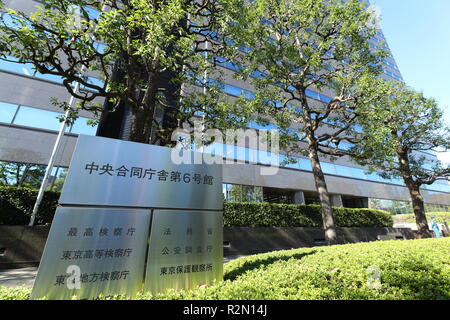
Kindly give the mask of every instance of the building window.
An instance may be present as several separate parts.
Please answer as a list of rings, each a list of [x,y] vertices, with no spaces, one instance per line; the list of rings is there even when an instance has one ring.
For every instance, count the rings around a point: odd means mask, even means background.
[[[35,189],[39,189],[45,173],[46,166],[26,163],[0,161],[0,186],[8,186],[23,187]],[[68,170],[67,168],[59,167],[54,167],[51,173],[48,186],[46,191],[54,191],[61,192]]]
[[[12,123],[17,111],[18,107],[18,105],[1,102],[0,103],[0,122],[9,123],[9,124]]]
[[[381,199],[369,198],[369,207],[373,209],[385,210],[393,214],[406,214],[413,213],[412,202],[406,201],[402,201]],[[446,205],[425,203],[425,212],[450,212],[450,205]]]
[[[40,109],[22,106],[20,106],[16,117],[13,123],[19,125],[40,128],[50,130],[58,131],[61,125],[57,117],[62,115],[61,113]]]
[[[58,118],[64,115],[61,113],[42,109],[0,102],[0,122],[49,130],[57,131],[60,129],[61,123]],[[77,134],[94,135],[96,134],[96,126],[92,126],[88,124],[89,118],[79,117],[72,125],[66,127],[66,132]]]
[[[263,192],[262,187],[246,185],[228,184],[223,184],[223,189],[224,197],[226,201],[235,202],[263,202]]]
[[[79,117],[73,124],[71,128],[70,132],[75,134],[94,135],[96,135],[97,126],[92,126],[88,124],[89,118]]]
[[[264,203],[265,202],[271,203],[288,204],[294,204],[293,197],[294,192],[281,189],[269,188],[263,188]]]
[[[35,70],[34,66],[30,63],[19,63],[13,61],[18,61],[18,59],[11,56],[7,56],[6,58],[11,61],[0,60],[0,69],[19,74],[33,77],[57,83],[63,83],[63,78],[59,76],[50,74],[42,74]],[[104,82],[100,79],[90,76],[86,76],[87,82],[102,87],[104,86]],[[83,89],[83,86],[80,87]]]

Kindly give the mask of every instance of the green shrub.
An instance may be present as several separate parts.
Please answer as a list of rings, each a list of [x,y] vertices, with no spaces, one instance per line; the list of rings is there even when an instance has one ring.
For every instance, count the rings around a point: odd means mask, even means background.
[[[442,223],[447,222],[450,226],[450,212],[427,212],[426,214],[428,222],[430,222],[431,218],[431,217],[435,217],[435,221],[438,223]],[[393,216],[395,223],[416,223],[414,214],[399,214],[401,215],[397,215]]]
[[[377,300],[450,300],[450,262],[448,258],[450,238],[436,239],[374,242],[298,249],[274,252],[246,257],[234,260],[224,265],[224,281],[218,282],[211,286],[191,290],[181,291],[168,290],[164,293],[153,295],[146,293],[140,294],[136,299],[236,300],[240,299],[253,300],[265,299],[276,300],[286,299],[295,300],[353,300],[358,299]],[[28,299],[30,289],[12,289],[0,288],[0,299]],[[375,273],[370,270],[379,270],[381,278],[379,282],[369,281]],[[107,299],[124,299],[124,297],[104,298]]]
[[[38,191],[33,189],[12,187],[0,187],[0,225],[24,225],[28,223],[37,197]],[[36,219],[36,224],[42,224],[51,223],[56,209],[60,193],[56,192],[46,192],[41,203]]]
[[[322,222],[321,209],[319,205],[298,205],[280,204],[258,203],[244,203],[226,202],[224,205],[224,226],[229,227],[322,227]],[[358,209],[334,207],[333,209],[335,222],[338,227],[392,227],[393,223],[392,216],[388,213],[380,210],[368,209]]]
[[[28,300],[31,293],[31,289],[30,288],[22,287],[15,288],[1,287],[0,285],[0,301],[3,300]]]
[[[319,205],[300,205],[257,203],[246,203],[224,202],[224,226],[231,227],[322,227],[321,209]],[[28,223],[37,195],[37,190],[13,187],[0,187],[0,225],[23,225]],[[334,217],[336,225],[342,227],[391,227],[393,223],[392,217],[384,211],[369,209],[362,209],[340,208],[334,207]],[[57,206],[60,193],[56,192],[46,192],[40,207],[37,217],[36,224],[47,224],[52,222]]]

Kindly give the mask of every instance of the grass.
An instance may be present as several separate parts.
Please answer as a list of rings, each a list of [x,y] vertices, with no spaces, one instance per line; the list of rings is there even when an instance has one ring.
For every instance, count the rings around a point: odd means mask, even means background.
[[[266,299],[279,300],[283,299],[320,300],[328,299],[345,300],[351,299],[440,300],[450,300],[450,238],[398,241],[383,241],[322,247],[306,248],[275,252],[251,256],[234,260],[224,265],[224,281],[216,283],[214,285],[193,290],[176,292],[173,289],[159,295],[141,294],[135,299],[193,299],[208,300],[249,299],[247,300]],[[27,299],[30,289],[17,289],[0,288],[0,299]],[[371,280],[378,270],[381,278],[379,282]],[[113,297],[113,299],[123,299],[123,297]]]

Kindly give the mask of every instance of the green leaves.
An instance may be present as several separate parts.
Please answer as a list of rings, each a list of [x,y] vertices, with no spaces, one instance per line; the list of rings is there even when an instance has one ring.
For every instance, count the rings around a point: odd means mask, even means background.
[[[140,300],[257,300],[265,299],[270,300],[443,300],[450,300],[450,268],[448,257],[449,238],[402,241],[381,241],[325,247],[304,248],[273,252],[236,259],[224,265],[224,281],[217,282],[210,286],[189,290],[178,290],[171,289],[156,295],[142,293],[135,299]],[[0,287],[0,300],[16,300],[29,299],[31,289],[21,288],[16,289]],[[107,300],[126,299],[122,296],[98,298]]]
[[[98,102],[105,100],[110,103],[108,110],[114,110],[121,102],[129,106],[133,116],[131,140],[148,143],[151,130],[162,140],[170,139],[170,130],[165,131],[169,138],[160,136],[162,124],[154,115],[157,108],[170,110],[172,118],[180,123],[193,115],[182,104],[188,101],[192,104],[207,103],[214,116],[224,115],[224,98],[218,98],[220,92],[210,89],[204,91],[185,89],[199,84],[192,81],[192,73],[202,77],[207,73],[212,75],[215,68],[212,55],[225,56],[234,52],[224,40],[228,30],[234,28],[229,22],[229,16],[238,14],[243,3],[237,0],[206,1],[180,0],[132,0],[128,1],[80,0],[43,0],[35,12],[28,14],[11,10],[0,19],[0,48],[2,53],[16,57],[19,61],[33,64],[39,72],[59,76],[70,94],[82,102],[73,110],[101,111]],[[104,86],[100,87],[87,81],[86,71],[103,80]],[[231,122],[206,117],[205,121],[214,124],[231,124]],[[78,92],[72,88],[77,81],[85,89]],[[222,41],[207,39],[213,34],[222,35]],[[59,102],[60,107],[67,107],[67,103]],[[240,111],[231,107],[228,113]],[[149,121],[139,121],[135,119],[149,119]]]
[[[39,184],[39,179],[37,179],[38,182],[31,181],[35,183],[23,183],[24,186],[28,186],[31,188],[21,188],[10,186],[0,186],[0,205],[2,209],[0,216],[0,225],[24,225],[28,223],[30,218],[38,191]],[[43,205],[40,207],[36,223],[41,224],[51,223],[57,206],[60,193],[56,192],[46,191],[43,200]],[[45,168],[42,168],[37,174],[32,172],[28,175],[37,175],[40,179],[44,175]],[[3,175],[6,168],[2,167],[0,170]]]
[[[349,129],[341,130],[355,119],[348,115],[359,105],[375,98],[376,92],[370,81],[380,74],[382,61],[387,54],[382,50],[375,51],[370,48],[369,41],[378,31],[369,24],[370,15],[357,0],[344,1],[290,0],[281,2],[272,0],[257,0],[249,3],[235,17],[233,35],[234,45],[239,48],[253,48],[243,54],[231,57],[239,64],[245,66],[236,76],[251,83],[255,90],[256,101],[248,101],[248,105],[261,104],[259,112],[274,120],[279,127],[284,128],[297,124],[300,131],[310,133],[313,137],[317,128],[328,126],[330,118],[339,119],[342,125],[325,137],[319,137],[323,142],[344,135]],[[319,103],[306,99],[310,90],[328,92],[328,87],[334,90],[334,101],[327,103]],[[298,148],[298,142],[294,138],[291,142],[291,148]],[[283,117],[277,117],[277,113],[283,113]],[[254,76],[256,73],[264,76]]]
[[[358,120],[363,129],[352,151],[356,154],[355,159],[360,163],[370,166],[373,170],[380,169],[385,170],[385,176],[396,177],[404,177],[407,171],[413,178],[419,184],[431,184],[439,177],[448,176],[450,169],[444,167],[437,161],[423,153],[434,149],[441,148],[450,148],[450,129],[444,124],[441,111],[434,99],[427,98],[421,93],[417,92],[400,82],[387,82],[380,80],[376,85],[383,97],[369,104],[363,105],[357,110],[361,115]]]
[[[320,205],[302,205],[280,204],[258,203],[246,203],[226,202],[224,206],[224,226],[229,227],[322,227],[322,215]],[[342,208],[334,207],[333,212],[334,218],[337,226],[342,227],[392,227],[393,223],[391,215],[384,211],[371,209],[360,209]]]

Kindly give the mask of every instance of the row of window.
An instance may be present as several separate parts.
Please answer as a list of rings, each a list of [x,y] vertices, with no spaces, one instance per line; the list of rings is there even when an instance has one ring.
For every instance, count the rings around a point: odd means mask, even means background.
[[[101,12],[88,6],[83,6],[83,8],[86,12],[88,15],[90,19],[97,19],[99,16]],[[7,18],[4,18],[5,23],[12,23],[12,21],[11,19],[7,20],[9,19],[6,17],[10,15],[6,13],[2,13],[2,17],[3,15]],[[14,27],[11,25],[9,25],[9,27]],[[40,0],[36,0],[38,1]]]
[[[378,42],[384,41],[384,37],[381,36],[377,34],[378,35],[376,35],[372,38],[375,42],[380,43]]]
[[[56,112],[4,103],[2,103],[1,106],[0,121],[2,122],[46,129],[51,130],[58,130],[60,125],[60,124],[56,117],[62,115]],[[94,135],[96,130],[97,129],[86,124],[87,118],[79,118],[69,129],[70,133]],[[242,95],[247,98],[254,99],[254,95],[251,91],[228,84],[224,84],[221,89],[228,94],[236,96]],[[311,98],[326,102],[331,98],[308,89],[307,95]],[[22,70],[26,75],[28,71],[27,65],[20,65],[12,62],[8,65],[17,68],[11,71],[18,71],[17,67],[23,67]],[[262,129],[254,121],[251,127],[258,129]],[[276,126],[272,125],[270,126],[266,126],[265,129],[276,129]],[[348,144],[344,149],[351,147]]]
[[[5,13],[1,13],[0,16],[3,23],[8,27],[14,29],[18,29],[22,27],[22,25],[19,21],[24,21],[20,17],[13,15]],[[104,44],[94,41],[93,46],[96,51],[100,53],[104,53],[106,47]],[[85,8],[88,14],[91,19],[97,18],[100,13],[97,11],[93,9],[87,7]]]
[[[61,123],[58,118],[64,115],[61,113],[35,108],[2,102],[0,102],[0,122],[11,124],[58,131],[60,129]],[[80,117],[70,126],[66,128],[66,132],[77,134],[96,135],[96,128],[87,124],[88,118]]]
[[[225,201],[234,202],[263,202],[269,200],[265,193],[266,193],[265,188],[259,186],[231,184],[224,184],[222,189]],[[404,201],[370,198],[368,200],[369,208],[387,211],[393,214],[406,214],[414,212],[411,201]],[[425,208],[426,212],[450,212],[450,205],[445,205],[425,203]],[[280,189],[279,194],[283,193]],[[289,201],[285,203],[293,203]]]
[[[384,70],[384,74],[385,74],[394,79],[399,81],[403,81],[403,78],[401,76],[397,75],[394,73],[386,69]]]
[[[61,124],[57,117],[62,116],[61,113],[35,108],[0,102],[0,122],[25,126],[34,127],[50,130],[59,130]],[[272,153],[248,148],[215,143],[205,147],[205,152],[215,155],[220,155],[223,157],[242,161],[265,164],[270,164],[272,160]],[[322,162],[323,173],[341,176],[350,177],[366,180],[403,185],[402,180],[392,180],[384,179],[374,173],[370,174],[364,170],[325,162]],[[87,118],[79,117],[72,126],[66,128],[66,132],[77,134],[95,135],[96,128],[87,124]],[[309,160],[302,158],[294,158],[295,163],[286,163],[292,159],[280,154],[278,160],[281,166],[294,169],[312,171]],[[448,184],[437,183],[427,188],[433,190],[447,192],[449,191]],[[264,127],[251,121],[250,126],[255,129],[276,129],[276,125],[270,124]],[[349,144],[338,146],[342,149],[347,149],[352,146]]]
[[[230,95],[238,97],[242,96],[248,99],[255,99],[255,95],[252,91],[235,86],[230,84],[224,83],[218,84],[215,80],[209,79],[208,82],[217,84],[222,91]],[[332,102],[332,97],[323,94],[306,88],[306,96],[313,99],[326,103]],[[223,64],[224,66],[233,64],[228,62]],[[291,87],[290,89],[294,91],[295,89]],[[262,75],[258,75],[259,78]],[[275,102],[279,104],[281,103]]]
[[[46,165],[39,165],[23,163],[0,161],[0,165],[1,173],[0,186],[11,186],[24,187],[36,189],[39,189],[45,174],[46,169]],[[47,191],[61,191],[68,169],[66,168],[54,166],[50,175]]]
[[[224,158],[259,164],[270,165],[277,161],[281,167],[312,172],[310,160],[305,158],[289,157],[281,154],[277,155],[270,152],[253,149],[233,145],[228,145],[221,143],[213,143],[204,147],[204,152],[212,155],[219,156]],[[325,174],[347,177],[376,182],[386,183],[404,186],[403,179],[386,179],[381,177],[376,173],[371,173],[364,169],[356,168],[325,162],[321,162],[322,169]],[[450,192],[450,185],[446,182],[439,181],[429,186],[425,184],[422,188],[428,190],[446,192]]]
[[[264,202],[263,195],[263,187],[257,186],[246,185],[228,184],[224,184],[222,189],[225,201],[236,202]]]
[[[31,63],[18,63],[13,61],[18,61],[18,59],[14,57],[8,56],[7,59],[12,61],[0,60],[0,69],[3,70],[37,78],[58,83],[63,83],[63,78],[59,76],[48,74],[43,74],[36,71]],[[94,77],[86,76],[88,82],[92,84],[96,85],[103,88],[104,84],[103,81],[99,79]],[[82,85],[80,89],[85,89]]]
[[[253,99],[256,97],[252,91],[245,89],[229,84],[220,84],[220,89],[224,92],[230,95],[238,97],[242,96],[248,99]],[[307,89],[306,94],[309,98],[313,99],[327,103],[332,100],[332,98],[317,92]],[[267,130],[278,129],[277,125],[270,124],[265,126],[259,125],[253,121],[249,126],[250,128],[259,129],[263,129]],[[345,145],[344,150],[348,150],[351,146],[349,143],[341,142],[340,144],[340,148]],[[362,132],[362,126],[355,124],[352,129],[358,132]],[[429,154],[436,156],[436,152],[432,150],[422,152]],[[195,114],[198,116],[202,116],[200,111]],[[280,104],[279,102],[275,102],[276,104]]]
[[[396,64],[395,63],[391,63],[389,60],[385,59],[384,62],[385,64],[398,71],[398,68]]]
[[[369,207],[375,209],[384,210],[389,212],[392,214],[408,214],[413,212],[412,202],[408,201],[403,201],[391,200],[371,198],[369,200]],[[425,212],[450,212],[450,206],[446,205],[434,204],[425,203]]]

